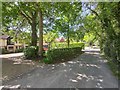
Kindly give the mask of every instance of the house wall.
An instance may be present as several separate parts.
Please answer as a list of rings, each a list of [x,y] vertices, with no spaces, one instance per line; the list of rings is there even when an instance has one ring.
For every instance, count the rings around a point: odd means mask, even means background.
[[[7,40],[3,39],[0,39],[0,46],[7,46]]]

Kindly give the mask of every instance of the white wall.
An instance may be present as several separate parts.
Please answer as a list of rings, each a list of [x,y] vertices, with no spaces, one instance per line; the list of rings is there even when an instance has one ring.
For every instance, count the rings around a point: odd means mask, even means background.
[[[7,40],[1,39],[0,40],[0,46],[7,46]]]

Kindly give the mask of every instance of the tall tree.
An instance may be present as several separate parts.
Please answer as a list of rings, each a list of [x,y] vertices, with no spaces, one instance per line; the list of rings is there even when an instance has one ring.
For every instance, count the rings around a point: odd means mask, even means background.
[[[31,39],[31,45],[36,46],[37,42],[37,31],[36,27],[38,22],[37,21],[37,15],[38,11],[36,10],[35,3],[29,2],[3,2],[2,5],[3,6],[2,10],[3,8],[2,12],[3,16],[3,20],[1,21],[3,21],[3,25],[7,27],[9,27],[9,23],[10,23],[14,20],[15,20],[20,17],[23,17],[19,19],[22,21],[23,20],[26,20],[29,25],[31,26],[32,34],[31,33],[32,39],[31,37],[32,41]]]
[[[81,6],[82,8],[81,3],[82,2],[66,2],[62,3],[56,3],[57,11],[56,9],[55,16],[59,17],[58,18],[56,21],[56,24],[57,30],[58,28],[61,33],[65,33],[64,34],[67,38],[67,43],[69,48],[70,40],[70,34],[72,31],[73,29],[74,31],[74,26],[76,25],[75,21],[76,22],[78,18],[77,18],[79,15],[81,11]]]
[[[40,45],[39,51],[40,55],[42,53],[43,37],[43,14],[46,15],[45,13],[49,10],[47,9],[50,9],[49,4],[51,3],[47,3],[43,4],[45,3],[29,2],[4,2],[3,5],[3,11],[2,9],[3,13],[4,17],[3,16],[3,21],[5,21],[4,24],[5,25],[8,27],[10,26],[5,24],[11,23],[12,20],[16,20],[18,17],[22,17],[21,20],[22,22],[22,20],[26,20],[27,22],[31,27],[32,32],[31,37],[32,37],[31,40],[31,44],[32,46],[36,46],[37,44],[37,32],[38,22],[39,24],[40,34],[39,38],[40,42],[39,46]]]
[[[118,2],[114,3],[116,2],[109,3],[111,2],[108,2],[104,3],[98,3],[96,8],[92,9],[89,5],[85,8],[88,8],[91,12],[91,13],[95,15],[95,20],[98,20],[99,22],[99,26],[96,26],[97,29],[100,29],[99,31],[100,32],[95,34],[100,36],[100,43],[101,51],[105,53],[105,55],[106,55],[113,58],[114,59],[119,61],[120,57],[120,46],[119,48],[120,44],[119,41],[120,39],[117,37],[120,37],[120,31],[119,22],[120,24],[119,20],[120,22],[119,14],[118,14],[120,11],[120,2]],[[92,24],[93,20],[92,22],[91,20],[91,26]],[[101,29],[100,28],[97,27],[101,27]],[[94,29],[93,31],[95,31]]]

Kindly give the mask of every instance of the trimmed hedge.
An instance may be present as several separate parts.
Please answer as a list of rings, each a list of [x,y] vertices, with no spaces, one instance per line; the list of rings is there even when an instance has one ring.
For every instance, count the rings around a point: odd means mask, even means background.
[[[25,58],[30,59],[32,59],[38,57],[38,47],[34,46],[30,46],[26,48],[25,47],[24,52]]]
[[[63,61],[65,61],[75,57],[75,56],[80,54],[82,49],[82,47],[75,47],[73,48],[67,48],[55,49],[49,50],[47,53],[47,58],[44,59],[44,62],[47,63],[53,63]]]
[[[67,46],[68,48],[67,43],[61,42],[63,43],[56,43],[52,44],[52,48],[56,48],[54,47],[61,48],[67,48]],[[84,43],[82,42],[72,42],[74,43],[70,43],[69,48],[77,47],[81,47],[84,48]]]
[[[75,43],[71,43],[69,47],[72,48],[77,47],[81,47],[83,49],[85,44],[81,42],[77,43],[78,42],[73,42]]]

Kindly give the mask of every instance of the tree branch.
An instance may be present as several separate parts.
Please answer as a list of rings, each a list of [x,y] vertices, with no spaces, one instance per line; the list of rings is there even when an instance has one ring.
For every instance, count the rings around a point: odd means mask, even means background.
[[[90,7],[86,7],[91,11],[93,12],[91,13],[94,13],[100,20],[103,26],[105,23],[104,22],[96,11],[92,10]]]
[[[31,22],[31,19],[27,16],[29,15],[27,15],[21,11],[20,10],[20,14],[27,19],[29,24],[33,24]]]
[[[86,7],[91,11],[97,16],[100,18],[100,17],[97,12],[93,10],[89,7]]]

